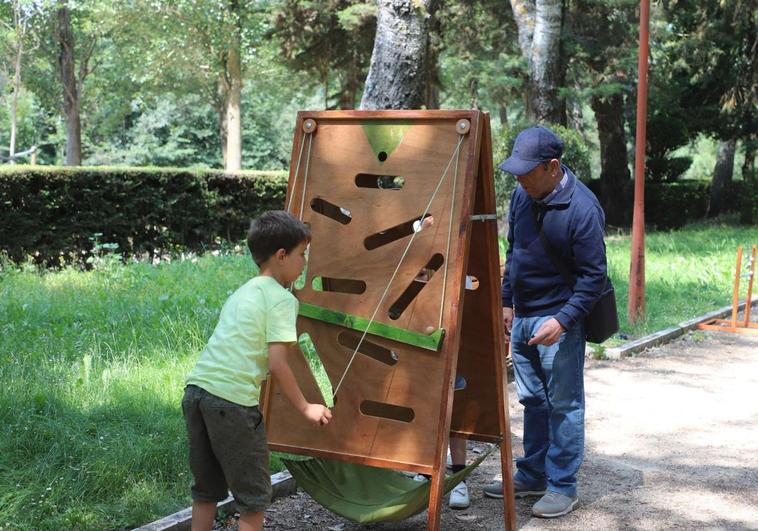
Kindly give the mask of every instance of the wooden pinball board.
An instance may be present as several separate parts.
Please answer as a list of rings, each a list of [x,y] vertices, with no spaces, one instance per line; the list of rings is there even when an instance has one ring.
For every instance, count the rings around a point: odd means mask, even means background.
[[[293,290],[301,305],[297,334],[309,333],[333,387],[339,386],[328,427],[312,427],[296,412],[272,381],[267,386],[264,401],[269,446],[275,450],[332,458],[384,467],[429,470],[434,464],[436,446],[450,425],[450,396],[457,366],[464,294],[481,297],[479,312],[489,322],[495,297],[482,292],[482,283],[495,290],[489,278],[478,279],[466,274],[475,202],[482,203],[482,183],[477,186],[484,115],[477,111],[336,111],[298,114],[287,198],[288,210],[311,226],[312,238],[303,286]],[[471,396],[492,402],[486,408],[494,415],[497,403],[494,363],[474,363],[467,380],[491,383]],[[298,352],[290,355],[290,364],[307,401],[322,402],[321,394],[303,356]],[[475,433],[479,420],[465,421],[470,408],[463,403],[458,423],[462,432]],[[347,316],[347,327],[318,318],[319,312]],[[391,332],[364,336],[360,323],[370,322]],[[472,333],[486,333],[486,328],[471,310]],[[484,424],[494,437],[500,433],[497,416]],[[418,339],[443,337],[438,349]],[[486,278],[486,265],[480,256],[479,267]],[[494,213],[494,194],[490,183],[491,206]],[[498,267],[496,248],[493,267]]]

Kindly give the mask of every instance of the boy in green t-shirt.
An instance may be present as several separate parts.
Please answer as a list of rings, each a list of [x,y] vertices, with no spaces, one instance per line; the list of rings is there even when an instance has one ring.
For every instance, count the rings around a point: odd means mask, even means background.
[[[297,340],[296,323],[299,301],[284,287],[297,280],[305,265],[305,251],[310,238],[308,227],[285,211],[268,211],[252,223],[247,239],[254,261],[260,267],[260,274],[240,287],[225,303],[215,330],[186,381],[187,385],[182,405],[189,438],[189,461],[195,483],[192,488],[192,530],[211,530],[215,516],[217,502],[223,500],[230,489],[240,512],[239,529],[245,531],[262,529],[264,512],[271,499],[271,486],[268,465],[268,450],[259,404],[261,382],[270,371],[287,398],[307,420],[317,425],[326,425],[332,415],[326,406],[306,401],[287,362],[288,351]]]

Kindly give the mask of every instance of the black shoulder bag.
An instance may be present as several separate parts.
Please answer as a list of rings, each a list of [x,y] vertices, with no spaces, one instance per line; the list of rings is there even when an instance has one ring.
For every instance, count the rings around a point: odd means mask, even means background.
[[[606,275],[606,284],[601,295],[585,318],[585,337],[588,342],[601,344],[619,330],[615,291],[610,279]],[[542,225],[545,209],[535,204],[537,212],[536,217],[540,240],[551,261],[568,285],[573,289],[576,282],[574,275],[570,272],[569,268],[560,258],[556,250],[549,241],[543,230]]]

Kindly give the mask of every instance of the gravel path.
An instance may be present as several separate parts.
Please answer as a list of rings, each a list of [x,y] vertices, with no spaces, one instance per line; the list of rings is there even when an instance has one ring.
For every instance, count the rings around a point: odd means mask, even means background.
[[[636,357],[614,362],[587,360],[585,376],[587,410],[586,457],[579,476],[580,504],[574,512],[557,520],[543,520],[532,517],[529,510],[534,499],[517,501],[518,528],[561,530],[666,529],[758,529],[758,336],[697,332]],[[275,502],[266,516],[266,529],[275,531],[315,529],[337,531],[370,530],[413,530],[426,528],[426,513],[403,522],[361,526],[334,515],[300,492]],[[468,479],[473,505],[462,511],[443,510],[443,530],[502,530],[502,502],[482,497],[481,488],[499,474],[499,454],[492,454]],[[514,454],[521,452],[521,412],[513,384],[509,385]]]

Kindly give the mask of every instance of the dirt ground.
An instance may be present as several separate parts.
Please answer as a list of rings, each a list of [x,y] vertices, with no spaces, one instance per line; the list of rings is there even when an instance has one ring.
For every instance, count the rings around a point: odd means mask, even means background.
[[[696,332],[670,343],[620,361],[587,360],[585,375],[586,399],[586,451],[579,477],[580,503],[574,512],[556,520],[543,520],[531,516],[532,498],[517,501],[517,528],[522,529],[576,530],[721,529],[758,529],[758,335]],[[267,513],[265,529],[277,531],[314,529],[336,531],[373,530],[414,530],[426,528],[426,512],[406,521],[360,526],[331,513],[300,492],[276,501]],[[441,528],[449,530],[503,530],[502,501],[483,497],[482,487],[494,479],[500,479],[499,454],[495,451],[468,479],[472,502],[470,509],[454,511],[444,505]],[[514,456],[521,452],[522,415],[513,384],[509,384]]]

